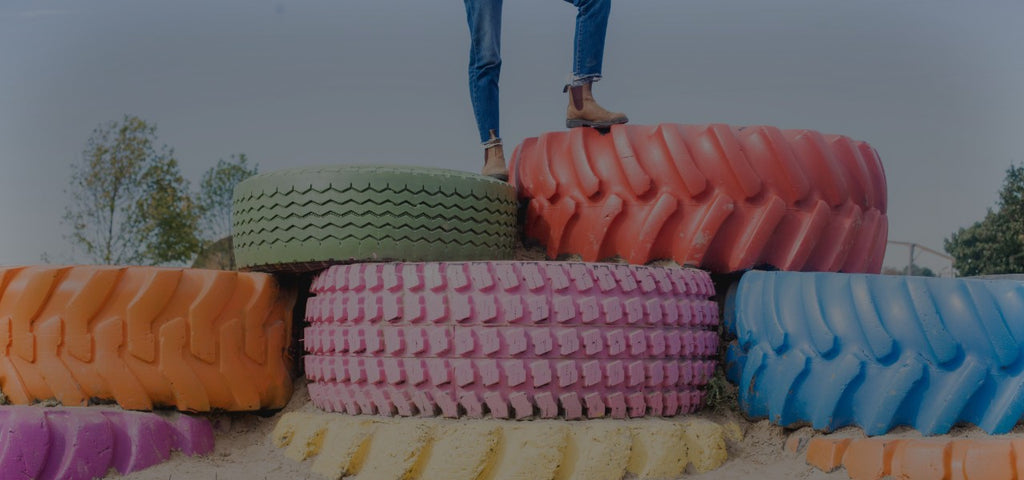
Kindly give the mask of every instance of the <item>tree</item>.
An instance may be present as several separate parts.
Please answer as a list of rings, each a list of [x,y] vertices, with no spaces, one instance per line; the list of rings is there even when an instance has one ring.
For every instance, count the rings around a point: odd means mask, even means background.
[[[218,160],[217,164],[204,173],[200,185],[200,190],[197,202],[202,211],[201,230],[203,238],[208,242],[214,242],[230,235],[231,231],[231,212],[233,192],[235,186],[243,180],[258,173],[258,165],[249,166],[247,156],[243,153],[230,156],[231,161]]]
[[[954,258],[954,268],[964,276],[1018,273],[1024,273],[1024,165],[1019,167],[1011,165],[1006,174],[999,196],[998,206],[996,210],[989,209],[984,219],[966,228],[961,228],[944,241],[945,250]]]
[[[69,192],[72,202],[65,209],[64,222],[71,226],[70,241],[83,249],[93,262],[105,264],[130,264],[151,265],[186,261],[200,248],[196,232],[200,212],[189,195],[189,184],[181,175],[172,149],[165,146],[156,147],[156,127],[135,116],[125,115],[121,121],[101,125],[94,130],[78,163],[73,164]]]
[[[927,267],[921,267],[917,265],[913,265],[912,271],[911,275],[915,276],[932,277],[936,277],[934,271]],[[907,267],[900,268],[890,267],[884,267],[881,274],[888,275],[907,275]]]
[[[236,268],[233,252],[231,233],[232,204],[234,187],[240,182],[258,172],[258,165],[249,166],[247,156],[243,153],[230,156],[230,161],[218,160],[217,164],[205,172],[200,183],[200,190],[197,197],[197,202],[202,212],[201,224],[202,248],[192,264],[193,268],[221,269],[232,270]]]

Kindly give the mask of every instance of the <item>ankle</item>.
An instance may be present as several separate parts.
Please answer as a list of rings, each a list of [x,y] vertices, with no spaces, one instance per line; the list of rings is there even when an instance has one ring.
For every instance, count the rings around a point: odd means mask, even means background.
[[[501,144],[491,147],[485,149],[485,162],[488,162],[493,159],[504,159],[503,147]]]
[[[486,176],[489,176],[503,180],[507,180],[508,176],[508,172],[501,145],[485,149],[485,155],[484,164],[481,173]]]

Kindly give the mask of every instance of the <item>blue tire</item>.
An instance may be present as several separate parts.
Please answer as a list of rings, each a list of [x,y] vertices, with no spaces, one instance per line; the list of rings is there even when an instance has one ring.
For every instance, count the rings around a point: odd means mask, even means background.
[[[729,346],[726,363],[729,378],[739,385],[740,406],[750,418],[765,418],[784,426],[810,425],[824,431],[851,425],[862,427],[868,435],[880,435],[899,425],[908,425],[927,435],[946,433],[955,423],[973,423],[990,434],[1010,432],[1024,412],[1024,282],[1009,280],[979,280],[824,273],[748,272],[728,296],[724,324],[736,338]]]

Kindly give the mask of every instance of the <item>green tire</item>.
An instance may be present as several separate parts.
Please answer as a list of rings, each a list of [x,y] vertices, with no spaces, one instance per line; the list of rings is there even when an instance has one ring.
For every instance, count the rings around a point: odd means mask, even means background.
[[[240,269],[276,272],[302,272],[316,270],[335,263],[378,261],[438,261],[511,259],[518,242],[516,193],[509,184],[483,176],[450,170],[416,167],[346,165],[287,169],[253,176],[235,186],[233,202],[233,237],[236,262]]]

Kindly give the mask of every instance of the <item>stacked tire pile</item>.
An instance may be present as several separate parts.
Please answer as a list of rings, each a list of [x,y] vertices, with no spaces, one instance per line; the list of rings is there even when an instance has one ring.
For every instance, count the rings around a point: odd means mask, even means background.
[[[236,259],[243,268],[282,272],[315,272],[305,313],[304,364],[313,403],[327,411],[378,415],[517,418],[576,418],[670,416],[697,410],[717,355],[717,307],[709,298],[715,293],[708,274],[690,269],[568,262],[509,261],[519,244],[516,192],[506,183],[453,171],[407,167],[339,166],[284,170],[251,178],[236,187],[234,216]]]
[[[127,411],[132,410],[177,409],[185,412],[246,411],[283,408],[291,394],[290,363],[286,355],[294,294],[282,289],[270,275],[171,268],[78,266],[0,267],[0,389],[11,406],[0,406],[0,476],[39,479],[101,479],[112,467],[122,474],[140,470],[168,459],[174,449],[191,456],[213,451],[213,429],[207,420],[185,415]],[[43,408],[38,402],[63,404],[62,408]]]
[[[703,401],[704,389],[714,370],[718,347],[718,310],[710,277],[704,272],[691,269],[572,262],[512,261],[520,244],[517,194],[509,184],[480,176],[439,169],[355,165],[290,169],[251,177],[236,187],[233,214],[235,257],[241,268],[311,277],[303,337],[304,364],[311,401],[322,410],[357,415],[490,418],[499,419],[558,418],[565,420],[599,418],[668,417],[696,411]],[[279,424],[278,443],[293,452],[320,451],[329,417],[303,427],[309,418],[287,414]],[[386,458],[408,449],[402,458],[416,458],[416,448],[458,441],[459,431],[424,424],[398,423],[415,431],[429,431],[429,441],[417,434],[401,435]],[[386,441],[388,424],[375,424],[354,446]],[[665,429],[667,437],[695,435],[704,425]],[[334,460],[322,473],[335,477],[356,473]],[[525,435],[516,428],[492,430],[506,440]],[[551,451],[571,455],[565,434]],[[615,426],[611,438],[633,437],[625,427]],[[422,473],[402,469],[395,478],[416,477]],[[668,473],[687,467],[684,453]],[[553,475],[535,462],[533,475]],[[331,435],[353,435],[348,428],[333,430]],[[619,464],[624,476],[629,457]],[[562,456],[550,457],[556,467]]]
[[[614,127],[605,133],[590,128],[550,133],[523,141],[513,155],[511,185],[459,172],[408,167],[346,166],[291,169],[252,177],[235,188],[234,221],[235,258],[244,269],[312,276],[303,332],[304,366],[313,403],[323,410],[354,415],[577,419],[673,416],[698,410],[717,358],[718,312],[710,276],[766,266],[790,270],[878,272],[883,257],[887,231],[885,181],[880,162],[871,146],[845,137],[765,127],[663,125]],[[291,451],[319,450],[326,431],[321,425],[298,427],[282,421],[280,442],[291,442],[295,431],[317,432]],[[518,219],[528,240],[543,244],[551,261],[511,261],[519,244]],[[644,265],[668,259],[676,265]]]
[[[711,273],[728,282],[750,268],[769,267],[783,272],[747,272],[727,290],[725,333],[730,339],[726,366],[746,414],[790,426],[807,423],[824,430],[857,424],[873,435],[905,423],[928,433],[945,432],[956,421],[970,421],[996,433],[1014,425],[1022,410],[1019,328],[1007,319],[1023,307],[1017,283],[875,277],[882,263],[887,231],[885,178],[879,159],[867,143],[805,130],[662,124],[553,132],[525,140],[513,153],[511,185],[460,172],[410,167],[346,166],[290,169],[252,177],[235,188],[233,234],[236,262],[251,273],[129,267],[31,267],[0,270],[0,333],[6,340],[0,363],[0,388],[14,404],[53,400],[68,405],[114,402],[127,409],[175,408],[189,412],[279,409],[290,397],[291,312],[297,293],[279,285],[308,285],[302,333],[303,362],[312,402],[322,410],[356,415],[555,420],[494,424],[388,423],[370,416],[352,423],[295,415],[283,419],[274,438],[298,460],[328,450],[316,463],[318,473],[338,477],[363,471],[414,479],[436,464],[450,478],[475,478],[487,468],[532,478],[657,478],[678,476],[690,461],[702,471],[718,464],[689,459],[708,425],[651,422],[637,417],[670,417],[699,410],[717,361],[719,315]],[[0,458],[39,478],[68,478],[72,457],[127,472],[150,462],[130,452],[148,450],[154,431],[168,431],[158,451],[209,452],[213,439],[207,423],[181,416],[170,421],[122,411],[83,409],[81,414],[13,406],[3,434],[43,441],[52,433],[99,436],[98,452],[81,450],[86,442],[50,441],[49,459],[8,450]],[[468,428],[484,447],[472,465],[449,461],[446,446],[463,445]],[[541,244],[552,261],[516,261],[520,225],[527,241]],[[528,461],[507,455],[502,444],[538,453]],[[606,417],[623,423],[566,422]],[[72,422],[52,429],[50,419],[66,417]]]

